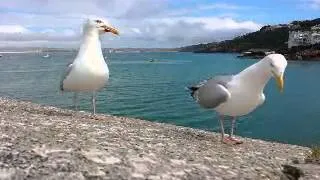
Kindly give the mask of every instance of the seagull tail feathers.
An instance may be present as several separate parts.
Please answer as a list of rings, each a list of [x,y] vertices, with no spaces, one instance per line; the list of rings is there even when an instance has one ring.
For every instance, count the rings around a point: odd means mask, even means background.
[[[200,88],[197,86],[190,86],[192,87],[187,87],[190,92],[190,94],[194,99],[195,97],[195,95],[196,91]]]
[[[60,84],[60,88],[59,88],[62,93],[64,90],[63,85],[63,81],[61,81]]]
[[[65,89],[64,88],[64,81],[67,76],[68,76],[71,71],[73,66],[72,65],[74,64],[70,63],[67,65],[67,68],[65,72],[63,73],[65,74],[62,74],[60,82],[60,84],[59,88],[62,93]]]

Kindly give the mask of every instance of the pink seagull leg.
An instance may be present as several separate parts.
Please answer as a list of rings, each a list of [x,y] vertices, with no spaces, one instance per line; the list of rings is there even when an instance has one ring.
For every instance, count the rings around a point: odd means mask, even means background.
[[[236,118],[237,117],[233,117],[231,127],[231,132],[229,136],[229,140],[234,142],[236,144],[242,144],[243,142],[242,141],[237,139],[233,137],[235,124]]]
[[[223,119],[224,121],[223,116],[219,115],[220,128],[221,132],[221,142],[227,144],[229,144],[233,142],[228,138],[223,135],[225,135],[224,130]]]

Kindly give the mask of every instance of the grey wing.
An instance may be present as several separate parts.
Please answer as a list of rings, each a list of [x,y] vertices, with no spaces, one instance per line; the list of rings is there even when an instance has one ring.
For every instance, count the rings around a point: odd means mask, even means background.
[[[228,88],[227,84],[231,81],[233,76],[217,76],[211,79],[200,83],[199,85],[188,88],[193,91],[192,92],[191,94],[194,98],[202,107],[207,108],[215,108],[221,104],[227,101],[230,97],[230,93],[228,92]]]
[[[64,81],[67,76],[68,76],[72,69],[72,65],[74,64],[71,63],[69,64],[68,64],[66,69],[61,78],[60,83],[60,90],[63,91],[64,91],[63,84]]]

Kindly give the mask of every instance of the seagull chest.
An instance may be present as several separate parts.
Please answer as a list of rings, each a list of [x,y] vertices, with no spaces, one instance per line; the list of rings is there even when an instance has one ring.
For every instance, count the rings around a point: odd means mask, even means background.
[[[230,116],[241,116],[249,114],[251,112],[264,102],[264,96],[262,92],[256,93],[258,92],[250,92],[249,90],[239,91],[235,90],[235,91],[230,90],[231,96],[225,103],[223,103],[216,108],[214,109],[218,112],[223,115]]]
[[[65,90],[74,91],[96,91],[104,87],[104,86],[107,82],[109,78],[109,72],[108,67],[103,65],[97,66],[85,64],[75,64],[75,65],[72,69],[69,74],[66,78],[63,83],[64,87]]]

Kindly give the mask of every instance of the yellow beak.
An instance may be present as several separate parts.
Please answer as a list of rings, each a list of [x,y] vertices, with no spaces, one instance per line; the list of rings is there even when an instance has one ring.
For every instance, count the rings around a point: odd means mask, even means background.
[[[284,84],[283,75],[278,76],[277,74],[275,77],[276,82],[280,92],[283,92]]]
[[[106,26],[103,28],[105,28],[105,32],[110,32],[116,35],[119,35],[119,31],[115,28]]]

